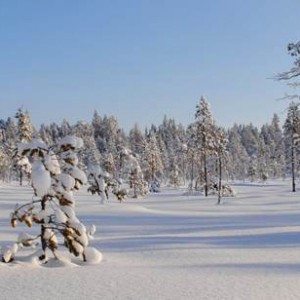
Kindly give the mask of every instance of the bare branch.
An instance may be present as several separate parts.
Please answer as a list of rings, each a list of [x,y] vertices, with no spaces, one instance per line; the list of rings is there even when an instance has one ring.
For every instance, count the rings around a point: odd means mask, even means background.
[[[288,100],[296,100],[294,99],[300,100],[300,95],[294,94],[293,95],[285,94],[283,97],[276,99],[277,101]]]
[[[279,74],[275,75],[274,79],[277,80],[289,80],[293,78],[298,77],[300,74],[300,66],[298,66],[293,68],[289,71],[285,71],[287,72],[277,73]]]
[[[287,47],[288,53],[293,57],[297,57],[297,58],[294,62],[294,67],[292,68],[288,71],[280,73],[279,73],[272,79],[279,80],[289,80],[293,78],[298,77],[300,74],[300,58],[299,60],[300,52],[300,41],[296,43],[289,43]]]

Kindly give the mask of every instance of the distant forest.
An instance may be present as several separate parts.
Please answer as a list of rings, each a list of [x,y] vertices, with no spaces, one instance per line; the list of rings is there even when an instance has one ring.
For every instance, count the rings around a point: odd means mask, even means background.
[[[0,158],[0,176],[3,181],[9,181],[18,179],[21,172],[26,174],[26,167],[20,167],[20,163],[13,153],[18,143],[27,143],[35,139],[41,140],[48,145],[54,144],[67,135],[75,135],[83,139],[84,147],[79,154],[81,166],[87,170],[90,165],[99,165],[101,169],[112,177],[129,183],[132,176],[132,161],[138,166],[140,175],[150,186],[154,181],[160,184],[175,186],[185,186],[192,190],[203,190],[205,186],[215,183],[220,174],[220,166],[222,161],[222,178],[226,181],[238,180],[265,181],[271,178],[282,178],[296,174],[300,171],[298,142],[300,134],[300,116],[299,105],[295,103],[290,104],[286,117],[281,127],[279,118],[275,113],[271,121],[259,128],[251,124],[243,125],[235,124],[232,128],[226,129],[218,127],[208,102],[203,96],[195,107],[195,119],[190,125],[184,126],[165,116],[161,124],[152,126],[143,130],[136,124],[127,134],[120,127],[116,118],[112,116],[101,115],[95,110],[91,123],[79,121],[74,125],[70,125],[66,119],[60,124],[41,125],[39,129],[33,127],[29,112],[19,109],[14,116],[4,120],[0,120],[0,135],[1,139]]]

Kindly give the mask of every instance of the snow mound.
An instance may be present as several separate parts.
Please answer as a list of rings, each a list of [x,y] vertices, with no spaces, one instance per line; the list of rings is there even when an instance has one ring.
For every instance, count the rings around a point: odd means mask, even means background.
[[[74,268],[72,267],[77,267],[79,266],[73,263],[72,263],[70,259],[66,257],[60,257],[59,259],[51,258],[47,261],[47,263],[41,265],[42,267],[51,268],[62,268],[69,267]]]
[[[85,253],[86,263],[91,264],[97,264],[101,262],[103,257],[101,252],[100,252],[96,249],[92,247],[88,247],[85,249]]]

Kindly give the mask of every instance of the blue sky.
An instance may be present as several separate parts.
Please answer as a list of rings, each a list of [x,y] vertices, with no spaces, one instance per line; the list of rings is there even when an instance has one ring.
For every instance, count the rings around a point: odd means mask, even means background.
[[[0,118],[5,119],[15,113],[20,106],[28,110],[35,125],[48,124],[53,121],[59,123],[65,118],[73,124],[80,120],[91,121],[95,109],[101,114],[114,115],[124,129],[130,129],[136,121],[142,128],[151,124],[161,124],[164,114],[186,125],[194,120],[195,106],[203,94],[210,103],[212,112],[218,124],[229,127],[234,123],[253,123],[258,126],[270,121],[274,112],[278,113],[282,121],[285,117],[286,101],[275,101],[287,92],[294,93],[286,84],[267,79],[276,73],[291,68],[293,59],[287,55],[286,44],[300,39],[300,0],[294,0],[159,0],[118,0],[91,0],[87,1],[67,0],[40,1],[36,0],[0,0],[0,41],[1,45],[0,66]]]

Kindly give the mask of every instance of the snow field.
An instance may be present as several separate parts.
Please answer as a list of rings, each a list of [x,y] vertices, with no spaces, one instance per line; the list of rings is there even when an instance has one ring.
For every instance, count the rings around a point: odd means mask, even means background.
[[[99,264],[85,264],[76,258],[70,259],[63,246],[59,247],[64,258],[62,261],[51,260],[47,265],[40,265],[34,257],[28,257],[34,250],[22,250],[17,253],[17,261],[10,264],[0,264],[0,277],[1,299],[154,299],[238,299],[299,299],[300,289],[300,233],[300,198],[298,193],[291,193],[289,183],[280,181],[263,185],[238,184],[234,187],[238,193],[237,197],[224,199],[223,205],[216,205],[217,198],[212,196],[207,198],[197,195],[185,195],[184,190],[165,189],[144,199],[128,199],[122,204],[112,198],[106,205],[100,205],[100,197],[88,195],[84,186],[76,195],[76,210],[78,218],[87,226],[94,224],[98,227],[94,238],[89,245],[101,251],[103,258]],[[30,230],[19,224],[15,230],[9,227],[9,215],[16,202],[20,203],[29,201],[32,196],[31,188],[3,184],[0,188],[0,245],[4,246],[15,241],[20,230],[32,233],[39,230],[35,225]]]

